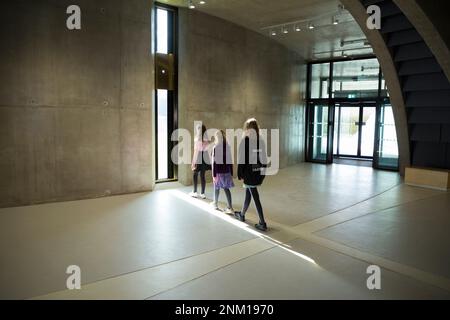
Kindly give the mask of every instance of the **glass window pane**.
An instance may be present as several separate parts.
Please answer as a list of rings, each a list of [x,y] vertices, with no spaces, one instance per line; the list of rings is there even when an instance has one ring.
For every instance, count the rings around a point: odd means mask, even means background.
[[[381,112],[380,131],[379,146],[377,151],[379,155],[379,166],[391,168],[398,168],[398,159],[399,155],[398,150],[398,145],[395,124],[392,106],[387,105],[382,107]]]
[[[321,160],[325,161],[327,157],[328,130],[328,106],[314,106],[314,122],[313,145],[313,160]]]
[[[361,156],[366,157],[373,157],[374,150],[376,122],[376,107],[363,107],[363,123],[361,128],[362,132],[361,139]]]
[[[341,109],[339,105],[335,105],[335,115],[334,132],[333,151],[333,155],[338,155],[338,146],[339,128],[339,121],[340,111]]]
[[[166,10],[158,8],[157,11],[157,47],[156,49],[157,53],[169,54],[168,53],[168,13]]]
[[[311,71],[311,98],[315,99],[320,98],[328,98],[329,79],[330,69],[330,63],[324,64],[313,64]]]
[[[389,97],[389,93],[386,82],[384,76],[384,74],[382,74],[381,89],[381,97]]]
[[[349,156],[358,156],[359,128],[357,124],[359,121],[359,117],[360,107],[340,107],[339,136],[339,154]]]
[[[333,83],[332,98],[355,98],[378,97],[379,78],[379,63],[377,59],[369,59],[367,60],[361,60],[337,62],[333,64]]]
[[[159,180],[168,178],[168,111],[168,94],[167,90],[157,90],[157,101],[158,105],[157,114],[157,120],[158,158],[158,164],[157,179]]]

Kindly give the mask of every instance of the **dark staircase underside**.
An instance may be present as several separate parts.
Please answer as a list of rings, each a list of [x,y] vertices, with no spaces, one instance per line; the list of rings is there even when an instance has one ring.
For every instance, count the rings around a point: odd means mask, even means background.
[[[421,36],[412,24],[392,0],[360,0],[367,7],[374,4],[381,8],[382,19],[381,32],[394,61],[402,90],[407,112],[408,127],[412,165],[429,167],[450,169],[450,84],[437,60]]]

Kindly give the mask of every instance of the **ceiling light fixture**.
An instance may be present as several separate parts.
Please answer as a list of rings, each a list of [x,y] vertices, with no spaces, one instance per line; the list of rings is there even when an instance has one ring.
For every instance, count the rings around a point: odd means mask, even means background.
[[[312,30],[316,27],[311,23],[309,23],[308,25],[308,29]]]
[[[272,36],[276,36],[277,34],[278,33],[274,30],[271,30],[270,35]]]
[[[198,3],[201,5],[207,4],[206,3],[206,1],[202,0]]]
[[[299,25],[295,25],[294,29],[296,32],[300,32],[301,31],[301,27]]]
[[[289,32],[287,27],[283,27],[282,30],[283,34],[288,34]]]
[[[195,9],[195,6],[192,0],[189,0],[189,1],[188,5],[189,9]]]
[[[332,21],[333,25],[338,25],[339,23],[339,18],[338,20],[337,16],[333,16],[333,23]]]

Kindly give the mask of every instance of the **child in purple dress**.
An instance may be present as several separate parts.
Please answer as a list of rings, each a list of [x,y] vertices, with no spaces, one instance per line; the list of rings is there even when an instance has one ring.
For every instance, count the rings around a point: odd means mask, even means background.
[[[224,213],[230,214],[234,214],[230,189],[234,187],[233,178],[233,166],[231,156],[231,150],[229,144],[227,143],[225,134],[223,130],[218,130],[215,135],[215,145],[212,152],[212,171],[214,187],[215,191],[212,205],[214,209],[218,210],[218,202],[220,191],[223,188],[227,199],[228,206]]]

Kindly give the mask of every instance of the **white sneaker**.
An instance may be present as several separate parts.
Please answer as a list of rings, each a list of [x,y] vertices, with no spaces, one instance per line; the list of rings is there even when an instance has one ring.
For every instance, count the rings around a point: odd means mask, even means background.
[[[216,210],[219,210],[218,203],[214,202],[213,202],[209,204],[211,205],[211,207]]]
[[[234,209],[232,208],[226,208],[225,211],[226,214],[234,214]]]
[[[201,199],[206,199],[206,195],[204,194],[202,194],[198,197]]]
[[[188,194],[190,195],[190,196],[194,198],[198,198],[198,193],[196,192],[192,192]]]

